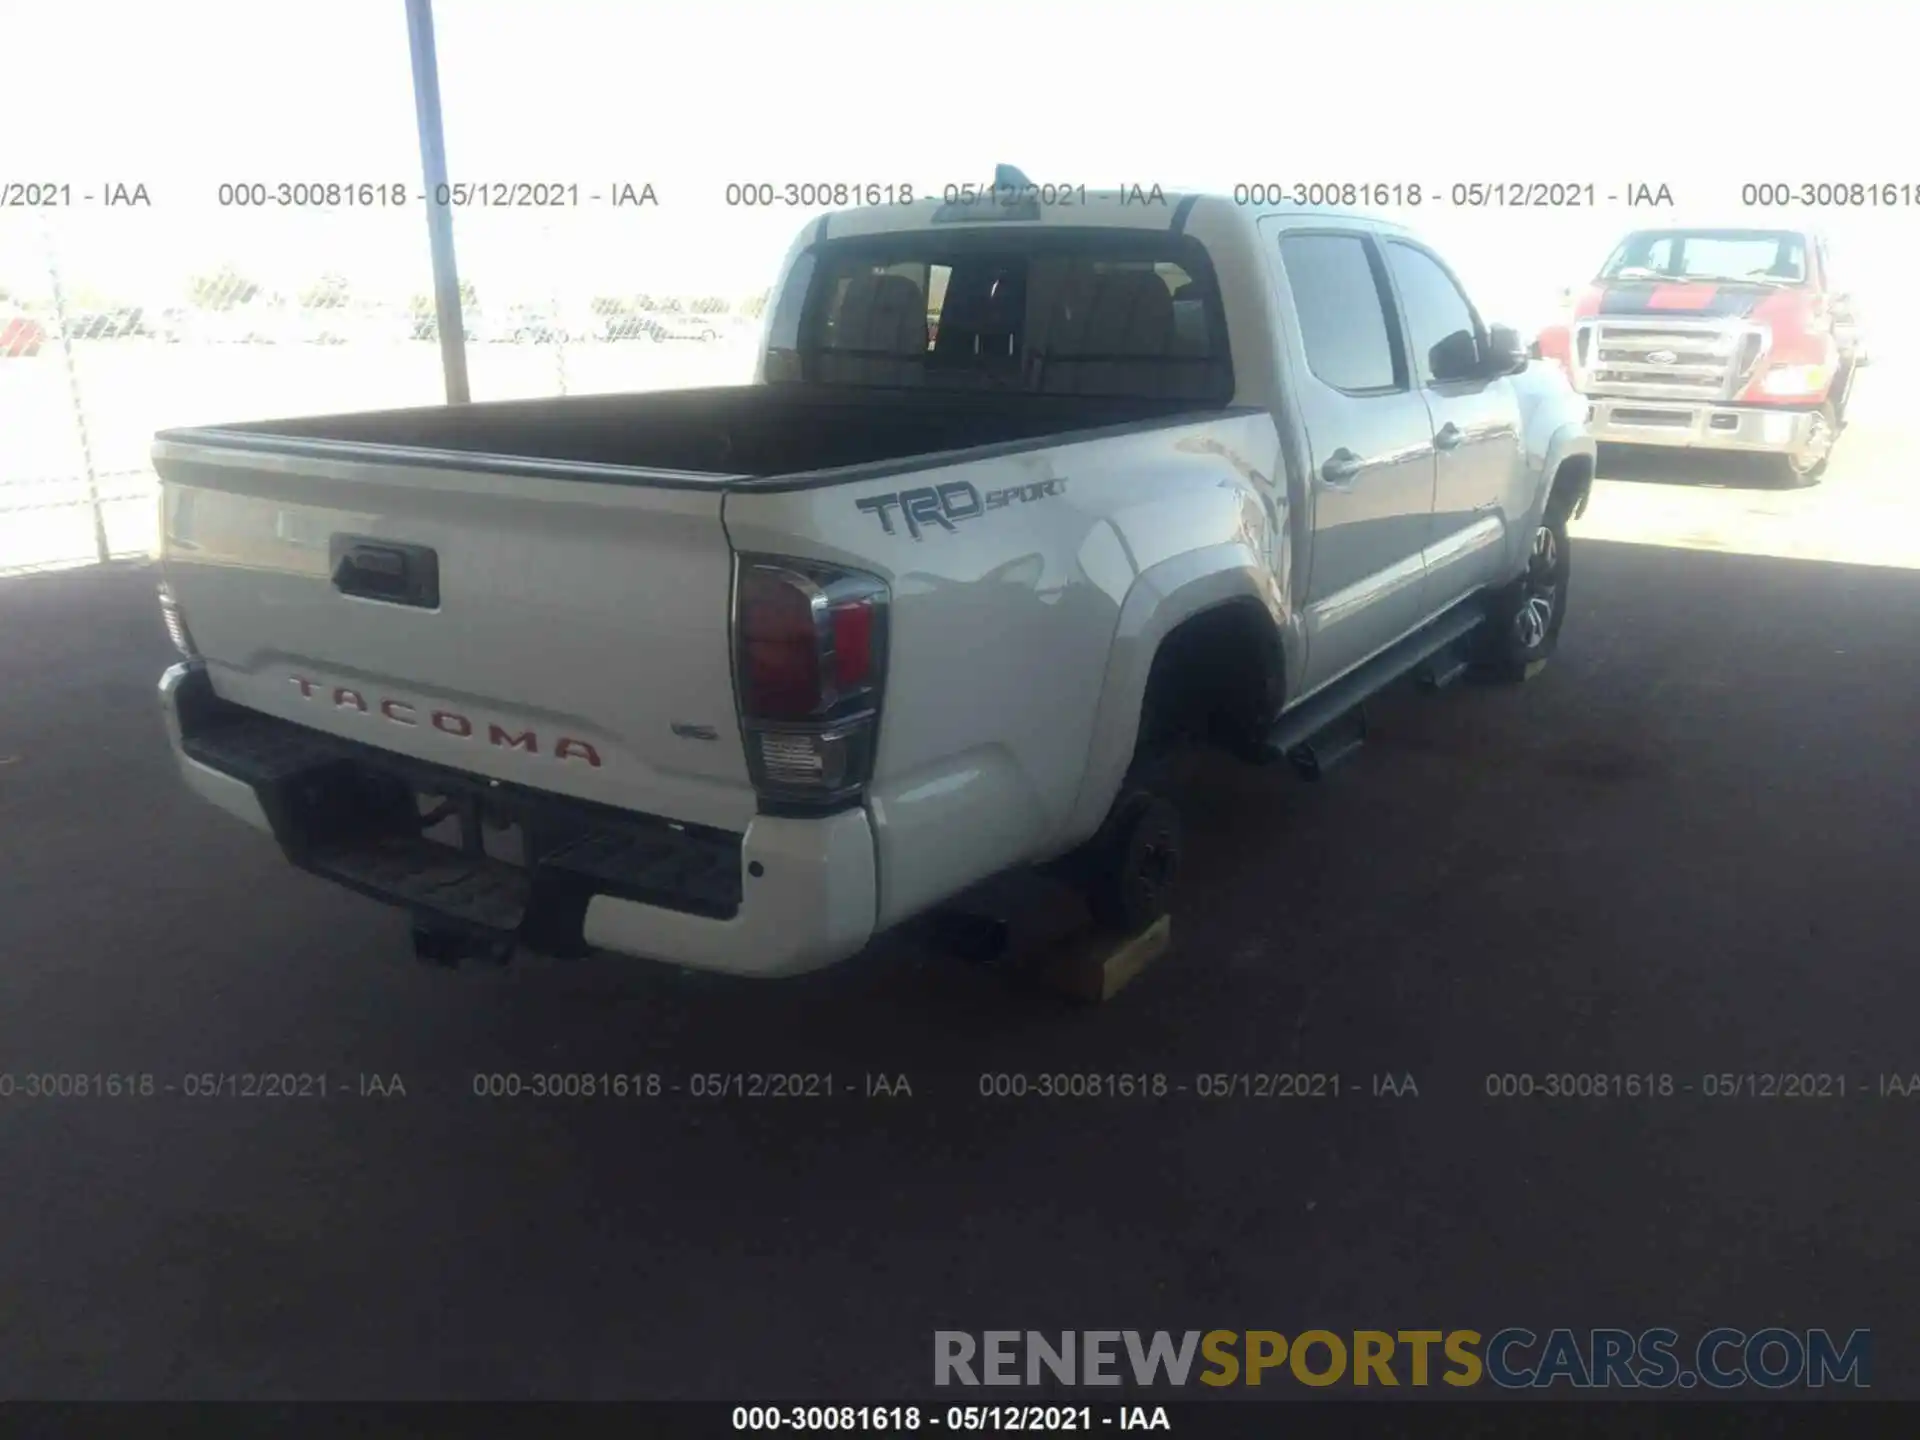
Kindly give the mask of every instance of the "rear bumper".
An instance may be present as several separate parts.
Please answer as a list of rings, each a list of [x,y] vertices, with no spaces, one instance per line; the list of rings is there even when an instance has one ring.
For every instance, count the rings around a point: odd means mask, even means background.
[[[412,913],[416,920],[515,941],[537,951],[565,955],[597,949],[712,971],[768,977],[816,970],[860,951],[872,936],[877,898],[874,840],[864,810],[816,819],[756,816],[743,835],[706,831],[431,767],[232,705],[216,697],[201,662],[168,669],[159,684],[163,717],[182,778],[203,799],[277,840],[292,864]],[[421,840],[412,808],[414,791],[465,797],[524,826],[531,863],[515,864]]]
[[[1598,443],[1693,448],[1787,454],[1805,454],[1813,439],[1815,410],[1740,406],[1708,402],[1655,400],[1587,395],[1589,433]]]

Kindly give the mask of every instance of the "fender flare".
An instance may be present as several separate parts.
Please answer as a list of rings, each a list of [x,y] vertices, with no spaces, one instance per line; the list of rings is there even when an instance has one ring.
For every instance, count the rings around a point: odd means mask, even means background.
[[[1553,433],[1548,443],[1538,501],[1539,512],[1543,513],[1559,472],[1569,460],[1584,459],[1587,464],[1587,477],[1576,506],[1569,518],[1578,518],[1586,510],[1597,468],[1597,446],[1582,421],[1570,420],[1561,424]]]
[[[1231,604],[1255,601],[1274,622],[1276,645],[1285,669],[1288,630],[1281,620],[1283,605],[1261,560],[1245,543],[1227,542],[1173,556],[1136,576],[1120,607],[1088,749],[1087,762],[1073,806],[1049,850],[1056,855],[1096,833],[1120,789],[1134,753],[1148,682],[1160,644],[1177,626],[1198,615]]]

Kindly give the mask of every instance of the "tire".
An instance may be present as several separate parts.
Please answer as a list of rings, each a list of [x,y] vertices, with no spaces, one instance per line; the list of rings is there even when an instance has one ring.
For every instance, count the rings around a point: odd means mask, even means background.
[[[1800,489],[1818,484],[1825,474],[1830,460],[1833,441],[1839,430],[1838,412],[1835,401],[1831,398],[1817,410],[1817,424],[1824,427],[1827,437],[1826,446],[1814,460],[1783,454],[1764,457],[1768,477],[1775,488]]]
[[[1564,514],[1551,507],[1536,531],[1526,571],[1493,597],[1479,648],[1477,669],[1484,677],[1505,683],[1520,683],[1538,674],[1555,652],[1566,612],[1571,569],[1571,548]]]
[[[1084,895],[1097,925],[1130,936],[1146,929],[1168,912],[1172,889],[1178,878],[1182,836],[1178,813],[1172,803],[1150,791],[1136,790],[1124,794],[1086,859]]]

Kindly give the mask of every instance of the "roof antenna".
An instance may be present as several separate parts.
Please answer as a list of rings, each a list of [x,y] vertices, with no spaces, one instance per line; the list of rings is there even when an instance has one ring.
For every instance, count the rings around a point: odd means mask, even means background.
[[[994,188],[998,190],[1016,190],[1033,188],[1031,183],[1022,171],[1010,165],[1000,164],[995,168]]]

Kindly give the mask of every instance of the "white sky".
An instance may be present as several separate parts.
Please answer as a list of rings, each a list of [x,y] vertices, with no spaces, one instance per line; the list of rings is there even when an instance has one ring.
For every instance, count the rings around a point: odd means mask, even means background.
[[[1485,309],[1525,323],[1552,289],[1589,276],[1621,232],[1666,218],[1764,224],[1738,204],[1743,180],[1919,181],[1906,7],[1892,3],[1504,4],[1112,4],[748,3],[732,0],[439,0],[436,12],[450,171],[456,179],[651,180],[663,202],[658,210],[460,215],[455,224],[459,266],[482,293],[759,291],[805,213],[729,211],[721,201],[727,180],[909,181],[926,190],[1016,163],[1034,180],[1230,187],[1249,180],[1592,180],[1604,192],[1637,181],[1668,183],[1680,210],[1472,214],[1429,205],[1409,218],[1460,266]],[[421,180],[402,0],[175,0],[0,0],[9,61],[0,95],[0,180],[144,181],[154,201],[150,213],[77,210],[56,220],[65,280],[143,297],[228,258],[269,283],[296,286],[329,268],[398,298],[429,285],[424,214],[259,215],[217,207],[221,180]],[[1823,222],[1871,307],[1907,305],[1903,273],[1920,230],[1920,209],[1832,215]],[[36,215],[0,211],[0,282],[35,288],[44,263]]]

